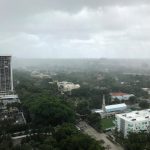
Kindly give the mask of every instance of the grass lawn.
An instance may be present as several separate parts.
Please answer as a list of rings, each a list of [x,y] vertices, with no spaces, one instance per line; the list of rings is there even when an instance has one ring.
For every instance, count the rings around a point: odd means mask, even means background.
[[[114,120],[114,118],[105,118],[101,120],[102,128],[103,129],[105,129],[110,128],[114,126],[113,122]]]

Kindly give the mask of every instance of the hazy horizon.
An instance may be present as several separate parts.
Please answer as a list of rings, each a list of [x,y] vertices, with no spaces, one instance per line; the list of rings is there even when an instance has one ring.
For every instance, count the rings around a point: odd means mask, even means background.
[[[41,59],[39,58],[60,59],[75,59],[79,58],[84,59],[91,58],[102,59],[100,58],[121,59],[150,59],[150,1],[148,0],[106,0],[75,0],[77,1],[71,0],[43,0],[45,1],[37,0],[0,0],[0,54],[10,54],[17,58],[34,58]]]

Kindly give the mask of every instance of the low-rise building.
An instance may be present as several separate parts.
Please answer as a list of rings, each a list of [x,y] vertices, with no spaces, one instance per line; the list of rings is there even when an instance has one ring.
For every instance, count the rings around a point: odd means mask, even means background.
[[[113,101],[116,99],[121,100],[119,101],[125,100],[129,100],[129,98],[135,96],[134,94],[130,94],[121,92],[112,92],[114,93],[110,93],[112,100]]]
[[[75,84],[71,82],[64,81],[62,82],[57,82],[58,89],[63,92],[69,92],[73,90],[73,89],[77,89],[81,87],[80,86],[79,84]]]
[[[119,112],[126,110],[127,109],[127,105],[124,103],[120,104],[109,105],[105,106],[105,111],[108,113],[112,112],[116,112],[121,111]]]
[[[52,77],[48,74],[41,73],[36,71],[32,71],[34,72],[31,72],[31,76],[34,78],[41,79],[48,79]]]
[[[126,137],[127,136],[129,132],[133,132],[148,131],[150,130],[150,109],[145,109],[147,110],[135,111],[129,113],[117,114],[116,115],[116,126],[118,130],[119,131],[123,133],[124,137]]]

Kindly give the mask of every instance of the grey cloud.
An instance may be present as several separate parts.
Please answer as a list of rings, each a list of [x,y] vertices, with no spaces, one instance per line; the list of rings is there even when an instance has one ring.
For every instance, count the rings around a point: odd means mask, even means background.
[[[55,57],[59,58],[66,57],[79,57],[83,58],[90,57],[114,57],[146,58],[150,55],[149,49],[150,47],[150,17],[149,19],[150,11],[150,0],[10,0],[0,0],[0,53],[11,53],[18,57]]]
[[[148,0],[0,0],[0,18],[6,21],[9,19],[12,21],[17,19],[18,18],[22,20],[24,19],[24,17],[39,13],[55,10],[63,11],[71,13],[75,13],[81,10],[85,7],[93,9],[96,9],[100,7],[122,6],[149,5],[150,3],[150,1]]]

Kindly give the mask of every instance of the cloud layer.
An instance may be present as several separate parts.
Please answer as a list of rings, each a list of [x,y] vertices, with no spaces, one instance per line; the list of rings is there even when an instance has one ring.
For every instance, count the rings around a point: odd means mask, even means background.
[[[36,58],[99,58],[103,57],[114,58],[150,58],[150,1],[148,0],[101,0],[62,0],[21,0],[0,0],[0,53],[8,53],[17,57]]]

